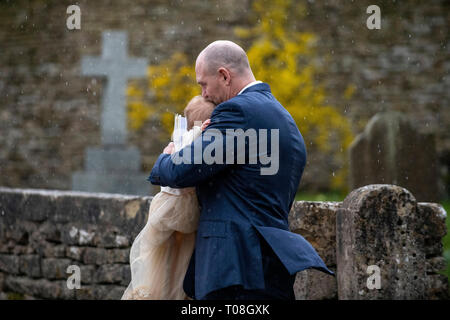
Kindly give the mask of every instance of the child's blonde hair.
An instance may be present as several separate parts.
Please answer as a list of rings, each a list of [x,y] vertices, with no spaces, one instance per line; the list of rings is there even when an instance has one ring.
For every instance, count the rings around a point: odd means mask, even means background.
[[[189,102],[184,110],[184,115],[187,121],[187,130],[191,130],[194,125],[194,122],[198,121],[203,122],[208,119],[210,119],[212,113],[215,107],[216,106],[199,95],[192,98]]]

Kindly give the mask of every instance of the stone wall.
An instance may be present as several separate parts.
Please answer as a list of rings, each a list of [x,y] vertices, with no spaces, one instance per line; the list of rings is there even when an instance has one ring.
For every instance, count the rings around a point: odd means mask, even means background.
[[[119,195],[41,190],[0,188],[0,290],[3,299],[23,294],[25,298],[60,299],[119,299],[130,281],[129,252],[133,240],[145,224],[151,198]],[[67,280],[70,274],[65,271],[70,264],[80,266],[81,276],[81,289],[71,290],[67,289]],[[17,295],[10,295],[13,291]]]
[[[355,190],[342,202],[318,202],[298,201],[293,204],[289,217],[289,223],[291,231],[301,234],[314,246],[329,268],[337,273],[336,278],[313,269],[299,272],[295,284],[296,299],[332,299],[448,299],[448,278],[438,272],[446,267],[442,254],[442,238],[446,233],[445,212],[440,205],[432,203],[417,203],[412,195],[405,189],[390,185],[372,185]],[[45,190],[0,188],[0,299],[119,299],[130,280],[129,253],[131,244],[146,222],[151,197],[139,197],[119,195]],[[374,264],[380,268],[381,286],[379,290],[368,290],[366,267]],[[81,273],[81,289],[67,289],[67,279],[71,274],[66,272],[69,265],[79,265]]]
[[[234,26],[246,26],[252,24],[250,0],[221,0],[207,1],[155,0],[117,1],[103,0],[91,1],[83,0],[77,1],[82,11],[81,31],[70,31],[65,27],[66,7],[73,2],[52,0],[38,1],[19,0],[0,2],[0,151],[0,186],[20,188],[71,189],[71,173],[83,168],[84,149],[100,144],[99,128],[102,87],[101,81],[80,76],[80,63],[82,55],[98,55],[101,51],[101,32],[108,29],[125,30],[129,35],[129,54],[138,57],[147,57],[150,64],[157,64],[176,51],[186,52],[193,60],[200,49],[213,40],[225,38],[238,41],[232,30]],[[324,80],[327,96],[326,103],[336,106],[350,121],[355,134],[361,132],[369,119],[379,111],[396,110],[410,114],[421,131],[435,133],[441,165],[441,175],[449,177],[450,141],[450,113],[445,111],[450,103],[450,69],[448,44],[449,34],[449,5],[447,0],[376,1],[381,8],[382,19],[381,30],[368,30],[365,26],[367,16],[366,9],[373,1],[343,1],[339,0],[313,1],[303,0],[306,10],[305,18],[289,22],[300,31],[313,32],[318,38],[317,62],[326,70],[318,80]],[[148,122],[141,130],[130,132],[129,141],[141,150],[143,171],[150,171],[157,155],[163,147],[153,143],[151,137],[159,132],[157,127]],[[312,189],[326,189],[333,173],[326,160],[324,166],[318,166],[317,155],[310,155],[301,184]],[[351,84],[355,90],[353,95],[347,97],[344,93]],[[245,48],[249,45],[240,41]]]

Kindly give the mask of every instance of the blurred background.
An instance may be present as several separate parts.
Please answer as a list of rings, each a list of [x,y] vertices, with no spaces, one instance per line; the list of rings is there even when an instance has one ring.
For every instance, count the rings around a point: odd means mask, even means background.
[[[138,152],[138,171],[147,176],[158,156],[169,141],[175,113],[181,113],[187,102],[201,91],[195,80],[194,62],[199,52],[212,41],[222,39],[234,40],[246,50],[256,78],[269,83],[274,95],[293,116],[306,142],[308,159],[296,200],[342,201],[353,188],[372,183],[390,183],[404,186],[421,202],[440,202],[448,212],[450,208],[450,51],[449,47],[450,3],[444,0],[418,1],[352,1],[278,0],[168,1],[148,0],[122,1],[104,0],[90,1],[0,0],[0,187],[78,190],[73,181],[75,172],[89,171],[87,148],[101,148],[102,100],[106,78],[83,73],[81,62],[84,56],[101,56],[103,48],[102,36],[109,31],[121,31],[127,34],[126,51],[129,57],[146,58],[147,66],[143,76],[129,79],[124,88],[127,138],[125,147],[134,147]],[[377,4],[381,11],[381,29],[367,28],[367,6]],[[65,12],[70,5],[78,5],[81,13],[80,29],[69,30],[66,23],[71,14]],[[450,238],[448,234],[444,240],[446,256],[450,261]]]

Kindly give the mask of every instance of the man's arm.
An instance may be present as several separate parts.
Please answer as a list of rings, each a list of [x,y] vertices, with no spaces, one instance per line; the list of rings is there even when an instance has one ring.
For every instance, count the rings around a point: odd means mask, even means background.
[[[211,116],[211,121],[206,130],[191,144],[182,149],[178,152],[170,154],[161,154],[158,158],[154,166],[148,179],[152,184],[177,188],[192,187],[213,176],[226,168],[226,129],[245,129],[246,125],[246,121],[240,105],[225,102],[216,107]],[[222,148],[222,157],[218,154],[222,161],[217,161],[213,163],[208,162],[208,155],[216,155],[215,149]]]

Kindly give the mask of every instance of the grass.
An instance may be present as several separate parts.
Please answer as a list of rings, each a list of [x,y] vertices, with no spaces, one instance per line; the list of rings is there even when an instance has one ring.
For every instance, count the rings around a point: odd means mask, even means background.
[[[450,286],[450,216],[449,218],[450,210],[450,200],[445,200],[447,201],[442,201],[441,203],[446,211],[447,212],[446,223],[447,228],[447,232],[446,236],[442,239],[444,251],[444,259],[445,257],[447,263],[446,268],[444,272],[447,276],[449,281],[449,288]]]
[[[298,193],[297,193],[295,197],[295,201],[336,201],[340,202],[344,200],[347,195],[343,193],[339,192],[316,193],[314,193],[300,192]]]

